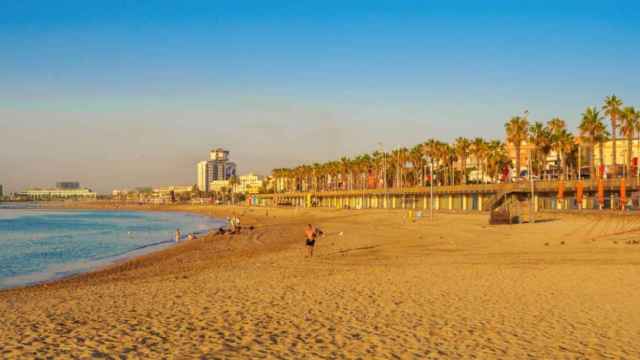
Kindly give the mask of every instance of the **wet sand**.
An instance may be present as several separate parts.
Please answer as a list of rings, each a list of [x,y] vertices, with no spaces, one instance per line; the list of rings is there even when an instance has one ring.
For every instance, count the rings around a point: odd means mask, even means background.
[[[236,210],[245,225],[255,225],[255,230],[243,234],[204,237],[100,271],[49,284],[0,292],[0,358],[64,357],[149,358],[264,358],[640,358],[640,246],[626,243],[640,238],[640,217],[546,214],[542,223],[507,226],[488,226],[486,214],[438,214],[432,223],[427,218],[411,224],[402,211],[274,210],[256,209],[216,209],[199,205],[157,209],[190,211],[223,217]],[[319,240],[315,258],[304,258],[303,226],[312,221],[329,235]]]

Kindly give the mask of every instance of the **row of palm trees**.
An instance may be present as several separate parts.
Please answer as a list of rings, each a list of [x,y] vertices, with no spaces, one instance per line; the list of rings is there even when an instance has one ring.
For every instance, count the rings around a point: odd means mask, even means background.
[[[512,117],[505,125],[507,141],[513,144],[515,149],[515,169],[519,175],[521,167],[520,158],[522,145],[526,140],[533,148],[532,158],[538,166],[537,170],[538,174],[542,172],[540,168],[551,151],[557,154],[560,172],[563,178],[568,178],[572,173],[572,167],[575,175],[576,166],[580,167],[579,171],[583,171],[579,163],[583,157],[579,154],[581,149],[585,149],[588,171],[590,175],[598,173],[594,161],[594,149],[597,144],[601,167],[605,165],[604,143],[611,140],[612,146],[612,163],[611,170],[615,176],[618,172],[617,145],[618,134],[626,139],[627,144],[626,157],[623,169],[627,177],[633,176],[635,171],[632,161],[634,136],[640,136],[640,112],[631,106],[623,107],[622,101],[617,96],[613,95],[605,98],[601,111],[596,107],[588,107],[583,114],[575,136],[567,130],[565,121],[559,118],[552,119],[545,125],[540,122],[529,123],[526,115]],[[604,122],[604,115],[610,118],[611,132],[607,127]]]
[[[613,165],[617,165],[617,133],[627,139],[627,157],[625,167],[627,176],[632,176],[632,148],[634,136],[640,134],[640,112],[632,107],[625,107],[618,97],[614,95],[605,98],[602,109],[588,107],[582,115],[576,136],[566,128],[566,122],[558,117],[545,122],[529,122],[527,112],[522,116],[513,116],[505,125],[507,143],[497,140],[486,140],[480,137],[472,139],[460,137],[450,144],[433,138],[409,148],[399,147],[389,152],[379,151],[350,158],[344,157],[339,160],[287,168],[274,169],[272,174],[276,180],[277,191],[318,191],[355,190],[386,187],[393,188],[433,185],[448,185],[507,181],[510,171],[519,177],[522,169],[521,158],[523,145],[529,144],[531,164],[527,164],[528,171],[539,178],[550,177],[567,179],[597,173],[593,155],[596,145],[598,146],[600,165],[604,165],[604,143],[612,139]],[[553,153],[557,154],[556,166],[549,166],[547,160]],[[515,154],[513,163],[506,143],[513,147]],[[610,117],[611,131],[605,125],[604,116]]]
[[[427,185],[431,181],[430,174],[431,166],[433,166],[433,185],[450,185],[467,182],[468,177],[461,169],[466,168],[466,162],[471,157],[476,160],[475,166],[483,172],[484,176],[492,180],[497,180],[503,168],[510,162],[505,143],[498,140],[486,141],[481,138],[472,139],[458,138],[454,144],[448,144],[435,139],[430,139],[411,148],[399,147],[390,152],[376,151],[370,154],[364,154],[351,158],[344,157],[339,160],[321,164],[301,165],[291,169],[283,168],[273,170],[272,174],[280,191],[316,191],[357,190],[371,188],[397,188]]]

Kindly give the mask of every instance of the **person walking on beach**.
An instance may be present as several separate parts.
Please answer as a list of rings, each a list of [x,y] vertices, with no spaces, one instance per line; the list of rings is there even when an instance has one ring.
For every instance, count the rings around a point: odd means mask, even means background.
[[[315,227],[310,224],[308,224],[308,225],[305,229],[306,242],[307,252],[308,250],[307,256],[312,258],[317,238],[322,235],[324,234],[321,230]]]
[[[175,242],[178,243],[180,241],[181,237],[181,233],[179,228],[176,229],[175,238]]]

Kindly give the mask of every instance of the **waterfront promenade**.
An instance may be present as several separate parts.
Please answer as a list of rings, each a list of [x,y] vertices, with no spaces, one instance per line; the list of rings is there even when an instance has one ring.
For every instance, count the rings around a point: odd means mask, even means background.
[[[256,195],[256,205],[270,206],[319,207],[365,209],[369,208],[380,209],[403,209],[430,210],[433,202],[433,209],[447,211],[489,211],[499,197],[512,195],[524,199],[530,198],[533,191],[535,210],[600,209],[598,198],[598,188],[599,180],[534,181],[533,185],[528,181],[497,184],[474,184],[445,186],[366,189],[313,192],[293,192]],[[640,183],[637,178],[625,179],[618,178],[602,180],[603,209],[621,209],[620,201],[621,187],[623,181],[627,199],[631,199],[634,192],[640,191]],[[578,206],[576,198],[580,181],[583,190],[582,207]]]

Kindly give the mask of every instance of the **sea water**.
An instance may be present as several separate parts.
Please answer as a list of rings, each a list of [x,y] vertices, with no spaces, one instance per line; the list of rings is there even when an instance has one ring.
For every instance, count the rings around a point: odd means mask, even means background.
[[[198,215],[168,212],[100,211],[49,210],[29,206],[0,205],[0,288],[4,288],[43,282],[70,275],[88,271],[126,257],[140,254],[169,246],[175,242],[175,232],[178,227],[183,234],[204,232],[224,225],[221,221]]]

